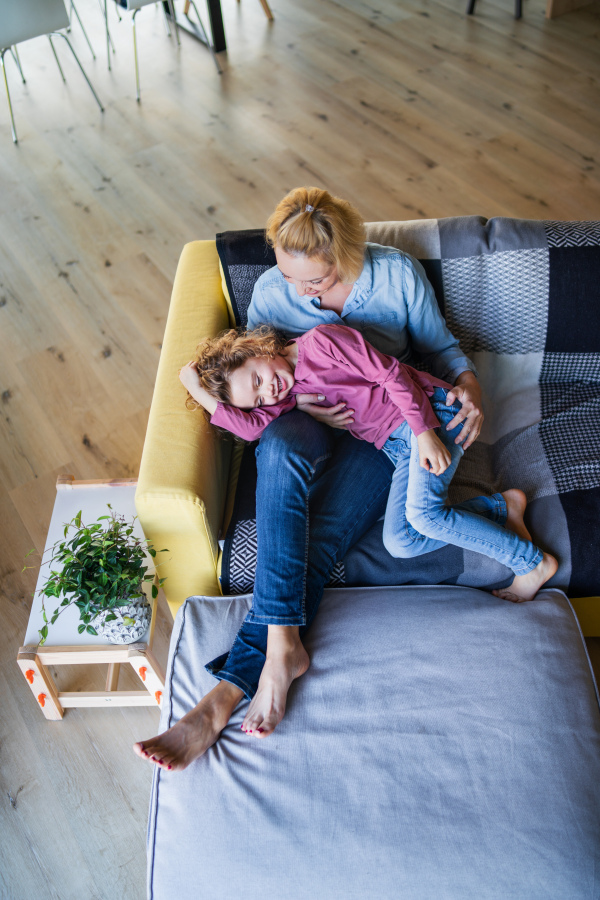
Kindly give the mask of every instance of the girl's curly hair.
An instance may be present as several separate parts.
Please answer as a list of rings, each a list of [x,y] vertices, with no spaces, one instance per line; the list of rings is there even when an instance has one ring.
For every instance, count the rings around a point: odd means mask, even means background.
[[[230,404],[231,398],[229,379],[232,373],[243,365],[248,359],[262,357],[273,358],[282,352],[287,342],[286,336],[270,326],[261,326],[253,330],[242,328],[234,328],[226,330],[215,337],[204,340],[196,348],[194,363],[198,371],[203,388],[212,396],[219,401]],[[191,410],[198,409],[200,405],[188,394],[185,406]],[[210,416],[203,410],[206,419],[210,422]]]

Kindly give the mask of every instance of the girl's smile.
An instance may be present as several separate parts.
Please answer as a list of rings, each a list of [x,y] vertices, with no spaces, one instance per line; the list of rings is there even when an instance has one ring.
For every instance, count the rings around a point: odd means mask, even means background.
[[[297,355],[296,347],[293,343],[281,354],[274,358],[260,357],[248,359],[243,365],[232,373],[229,378],[229,385],[232,405],[242,409],[253,409],[258,407],[274,405],[287,397],[295,382],[294,372]]]

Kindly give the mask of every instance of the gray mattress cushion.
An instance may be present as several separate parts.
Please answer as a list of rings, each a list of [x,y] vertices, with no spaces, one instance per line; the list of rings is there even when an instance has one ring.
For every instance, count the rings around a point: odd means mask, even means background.
[[[284,900],[364,900],[368,898],[536,900],[600,897],[600,715],[597,692],[577,621],[564,593],[545,590],[537,601],[515,606],[478,590],[461,587],[381,587],[329,590],[306,642],[312,661],[309,672],[291,687],[287,716],[272,737],[257,741],[239,730],[247,704],[241,703],[217,744],[183,773],[154,772],[148,837],[149,895],[154,900],[263,899]],[[216,683],[202,666],[228,648],[251,602],[248,596],[229,598],[191,597],[179,611],[174,627],[161,729],[173,724]]]

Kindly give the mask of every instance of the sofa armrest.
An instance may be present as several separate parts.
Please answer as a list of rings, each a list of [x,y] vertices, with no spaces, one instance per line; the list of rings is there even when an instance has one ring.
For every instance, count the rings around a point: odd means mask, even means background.
[[[158,551],[166,547],[168,552],[157,555],[159,577],[167,578],[163,588],[173,614],[188,595],[219,595],[220,589],[217,573],[218,535],[225,504],[231,449],[231,442],[218,436],[206,423],[200,411],[192,412],[185,408],[185,392],[178,378],[179,368],[191,359],[197,342],[230,326],[221,283],[215,241],[197,241],[185,245],[177,268],[142,456],[136,496],[136,508],[144,533]]]

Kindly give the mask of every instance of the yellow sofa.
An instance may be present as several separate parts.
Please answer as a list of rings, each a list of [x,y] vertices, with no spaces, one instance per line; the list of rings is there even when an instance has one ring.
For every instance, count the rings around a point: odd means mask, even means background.
[[[216,436],[199,413],[193,414],[184,405],[185,392],[177,377],[180,367],[189,361],[198,342],[229,326],[229,313],[222,285],[215,241],[194,241],[185,246],[177,269],[142,458],[136,494],[136,507],[143,530],[158,551],[164,547],[170,552],[159,555],[160,576],[167,578],[164,588],[173,616],[188,595],[218,595],[220,591],[218,576],[218,537],[226,506],[228,477],[231,457],[231,441]]]

